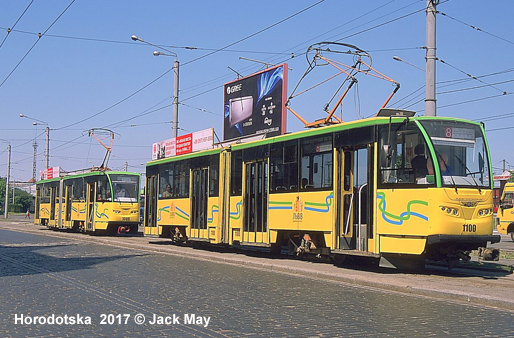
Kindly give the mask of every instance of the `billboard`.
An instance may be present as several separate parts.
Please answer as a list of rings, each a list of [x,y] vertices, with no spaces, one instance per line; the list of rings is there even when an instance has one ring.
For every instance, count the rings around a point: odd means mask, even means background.
[[[177,137],[154,143],[152,149],[152,160],[170,157],[189,153],[208,149],[212,149],[213,145],[214,133],[212,128],[178,136]]]
[[[60,168],[58,165],[57,167],[53,167],[43,170],[39,171],[39,179],[42,180],[55,178],[60,176]]]
[[[274,136],[284,134],[286,130],[286,112],[285,103],[287,99],[287,64],[282,64],[234,81],[224,84],[224,110],[223,133],[223,141],[259,134],[264,134],[268,136]]]

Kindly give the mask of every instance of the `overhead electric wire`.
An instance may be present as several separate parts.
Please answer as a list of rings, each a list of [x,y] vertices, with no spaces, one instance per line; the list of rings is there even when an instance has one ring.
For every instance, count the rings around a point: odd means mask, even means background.
[[[496,87],[481,80],[477,77],[470,74],[458,68],[439,58],[437,58],[437,60],[446,65],[464,74],[469,77],[469,78],[480,82],[505,94],[506,94],[506,91],[504,91]]]
[[[257,32],[236,41],[216,50],[194,59],[184,63],[182,63],[182,67],[214,54],[230,47],[248,39],[257,35],[302,13],[318,5],[325,0],[320,0],[314,4],[307,7],[267,27],[262,29]],[[150,82],[131,94],[99,112],[94,114],[79,121],[57,128],[55,129],[65,129],[75,125],[79,124],[97,116],[100,115],[126,101],[151,85],[160,79],[173,70],[173,68],[171,68]]]
[[[466,23],[451,16],[443,12],[440,12],[438,13],[453,20],[469,27],[477,31],[479,31],[496,38],[508,43],[513,44],[514,44],[514,41],[509,40],[507,39],[488,32],[476,26]]]
[[[76,0],[72,0],[71,2],[61,13],[48,27],[43,33],[39,34],[38,33],[38,38],[25,54],[22,58],[17,64],[11,71],[4,80],[0,83],[0,87],[4,86],[3,85],[7,80],[14,72],[24,60],[40,40],[46,33],[62,16],[71,6],[75,1]]]
[[[52,38],[58,38],[65,39],[107,43],[118,44],[135,45],[139,47],[145,46],[138,43],[130,41],[125,41],[95,38],[81,37],[61,35],[51,34],[45,34],[45,37]],[[184,49],[188,50],[209,51],[214,51],[218,49],[214,48],[201,47],[187,46],[181,46],[158,44],[154,44],[159,47],[164,47],[172,49]],[[287,53],[274,52],[270,51],[247,50],[225,49],[221,52],[242,53],[260,54],[279,55],[283,55]],[[38,35],[38,33],[20,30],[18,30],[2,27],[0,25],[0,29],[4,30],[10,30],[10,32],[13,32],[31,35]]]
[[[1,48],[6,40],[10,33],[21,19],[34,1],[35,0],[31,0],[30,2],[22,13],[13,25],[12,27],[6,29],[7,33],[6,35],[0,44],[0,48]]]
[[[456,103],[439,106],[437,107],[440,108],[445,108],[458,105],[474,102],[482,101],[485,100],[495,98],[514,94],[514,92],[507,93],[507,92],[504,94],[502,94],[485,97],[474,99],[466,101],[458,102]]]
[[[440,95],[451,93],[460,92],[470,90],[479,89],[487,87],[492,87],[492,85],[503,84],[511,82],[514,82],[514,79],[510,80],[507,80],[490,84],[485,84],[481,86],[477,86],[464,88],[447,91],[441,92],[436,93]],[[503,91],[501,92],[506,94],[506,92]]]

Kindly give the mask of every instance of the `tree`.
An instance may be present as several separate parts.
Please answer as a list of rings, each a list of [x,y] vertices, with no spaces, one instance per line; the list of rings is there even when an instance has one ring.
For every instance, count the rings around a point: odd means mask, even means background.
[[[12,198],[13,190],[9,188],[9,192],[8,196],[9,200],[9,204],[8,211],[11,212],[24,212],[32,207],[34,203],[34,197],[30,194],[22,190],[15,188],[14,191],[14,206],[12,203]],[[5,199],[5,187],[6,181],[5,177],[0,179],[0,209],[2,214],[4,213]]]

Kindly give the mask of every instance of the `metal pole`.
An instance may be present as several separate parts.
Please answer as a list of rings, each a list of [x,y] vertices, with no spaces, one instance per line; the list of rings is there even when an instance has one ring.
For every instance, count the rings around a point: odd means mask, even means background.
[[[45,169],[48,169],[49,167],[49,150],[50,152],[49,145],[49,134],[50,128],[47,126],[45,129],[46,140],[45,151]]]
[[[36,180],[37,168],[37,143],[36,139],[34,139],[33,148],[33,173],[32,177],[34,181]]]
[[[174,69],[174,83],[173,104],[173,111],[172,132],[172,137],[176,138],[178,135],[178,106],[179,84],[179,62],[176,58],[173,65]]]
[[[10,166],[11,150],[11,146],[9,143],[7,148],[8,152],[7,167],[6,184],[5,191],[4,212],[4,218],[8,218],[8,198],[9,188],[10,170]]]
[[[425,116],[436,116],[435,80],[436,58],[436,5],[439,0],[427,0],[426,19],[426,87],[425,110]]]

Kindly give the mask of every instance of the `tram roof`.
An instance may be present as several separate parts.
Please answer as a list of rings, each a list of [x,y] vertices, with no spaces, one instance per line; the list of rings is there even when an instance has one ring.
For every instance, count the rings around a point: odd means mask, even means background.
[[[128,175],[141,176],[141,174],[140,173],[121,171],[89,171],[91,172],[73,173],[65,174],[62,176],[56,177],[54,178],[37,181],[36,184],[55,182],[60,180],[61,178],[64,179],[71,179],[75,178],[88,177],[98,175],[102,175],[123,174]]]
[[[389,124],[389,122],[396,123],[401,122],[407,119],[417,121],[429,120],[456,121],[465,122],[480,125],[480,123],[478,122],[462,119],[447,117],[438,117],[440,116],[432,117],[422,116],[418,117],[396,116],[392,116],[390,117],[374,117],[365,119],[342,123],[301,131],[286,134],[270,138],[244,143],[231,145],[233,150],[243,149],[256,146],[297,139],[307,137],[327,134],[340,131],[377,125]]]
[[[434,116],[423,116],[415,117],[396,115],[391,116],[379,116],[353,121],[336,124],[307,130],[298,131],[268,138],[239,143],[232,143],[224,147],[222,142],[217,144],[217,148],[159,159],[147,162],[147,166],[151,166],[166,163],[192,158],[217,154],[229,147],[233,150],[239,150],[257,146],[297,139],[313,136],[322,135],[340,131],[385,124],[402,122],[406,119],[414,121],[434,120],[449,121],[457,121],[480,125],[480,122],[450,117]]]

